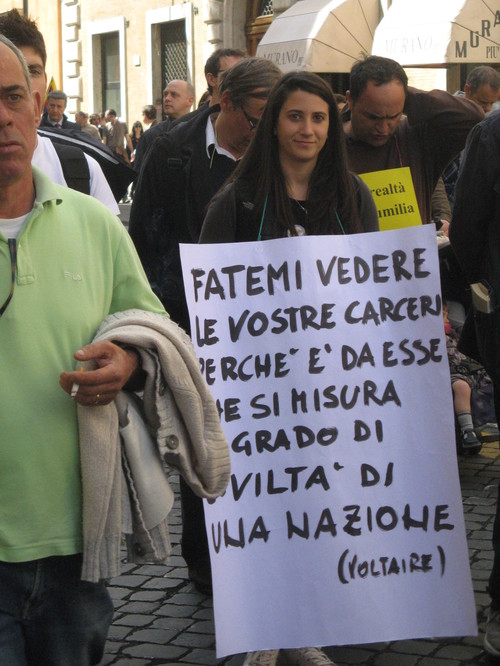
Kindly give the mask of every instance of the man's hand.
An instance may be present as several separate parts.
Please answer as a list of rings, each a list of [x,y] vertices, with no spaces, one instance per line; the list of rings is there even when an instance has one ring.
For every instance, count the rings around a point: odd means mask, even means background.
[[[443,232],[446,237],[450,236],[449,235],[449,230],[450,222],[444,219],[441,219],[441,226],[439,230]]]
[[[114,400],[118,393],[139,368],[139,360],[137,354],[128,349],[124,349],[109,341],[104,341],[87,345],[75,353],[75,358],[79,361],[87,361],[94,360],[97,364],[97,369],[83,372],[82,371],[64,372],[60,374],[60,385],[74,400],[83,405],[90,406],[105,405]]]

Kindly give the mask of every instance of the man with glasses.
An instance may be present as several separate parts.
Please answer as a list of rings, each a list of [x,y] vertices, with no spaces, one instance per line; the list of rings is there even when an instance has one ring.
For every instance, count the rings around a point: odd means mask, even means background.
[[[165,306],[173,320],[188,332],[190,328],[179,253],[179,243],[197,243],[208,202],[231,174],[250,143],[252,135],[265,107],[270,90],[281,77],[281,71],[271,61],[258,58],[245,58],[231,67],[223,74],[220,86],[220,106],[208,107],[155,141],[144,162],[137,184],[131,211],[129,230],[153,289]],[[181,496],[183,516],[182,554],[187,563],[190,577],[200,591],[211,594],[211,573],[202,502],[181,481]]]

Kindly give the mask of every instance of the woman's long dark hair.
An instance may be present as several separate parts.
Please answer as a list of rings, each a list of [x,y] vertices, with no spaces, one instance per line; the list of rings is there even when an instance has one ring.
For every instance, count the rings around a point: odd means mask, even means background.
[[[140,139],[144,133],[143,124],[139,121],[135,121],[132,127],[131,135],[131,141],[134,148],[135,149]],[[140,127],[141,131],[139,137],[137,138],[134,130],[136,127]]]
[[[329,110],[329,126],[327,140],[319,155],[309,183],[308,201],[311,205],[309,217],[310,234],[343,234],[338,217],[346,233],[354,233],[362,231],[352,177],[348,170],[344,133],[336,102],[330,86],[316,74],[305,72],[292,72],[283,76],[271,92],[265,109],[251,143],[230,180],[235,181],[241,179],[249,183],[255,193],[253,209],[256,223],[260,221],[268,196],[271,192],[275,207],[276,236],[283,236],[288,231],[295,236],[295,222],[291,204],[280,162],[278,140],[275,132],[281,108],[291,93],[298,90],[318,96],[327,103]]]

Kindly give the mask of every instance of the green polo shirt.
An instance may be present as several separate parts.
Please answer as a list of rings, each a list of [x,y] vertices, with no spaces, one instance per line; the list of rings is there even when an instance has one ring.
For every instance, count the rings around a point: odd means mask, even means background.
[[[23,562],[54,555],[68,555],[82,551],[80,471],[76,405],[59,385],[60,372],[76,368],[74,352],[92,340],[99,325],[108,314],[133,308],[162,313],[164,309],[150,288],[130,238],[120,221],[104,206],[94,199],[53,183],[40,171],[33,168],[36,196],[33,209],[23,225],[17,241],[17,271],[13,298],[0,320],[0,561]],[[10,261],[7,240],[0,232],[0,305],[6,299],[10,286]]]

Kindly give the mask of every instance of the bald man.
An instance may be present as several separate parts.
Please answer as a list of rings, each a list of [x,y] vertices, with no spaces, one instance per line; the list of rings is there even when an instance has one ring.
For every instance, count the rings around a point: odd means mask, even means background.
[[[180,80],[173,80],[168,83],[163,92],[163,111],[171,120],[175,120],[188,113],[193,105],[194,99],[194,89],[192,85],[186,81]]]

